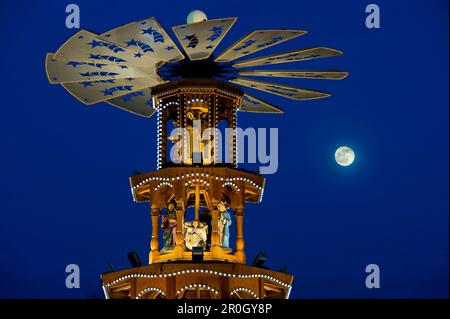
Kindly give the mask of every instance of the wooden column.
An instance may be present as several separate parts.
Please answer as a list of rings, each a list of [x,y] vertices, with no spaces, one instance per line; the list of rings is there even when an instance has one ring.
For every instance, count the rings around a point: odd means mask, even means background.
[[[185,250],[184,241],[183,231],[184,217],[185,209],[184,211],[183,203],[179,202],[181,203],[177,203],[176,212],[177,219],[176,232],[176,245],[174,248],[174,253],[177,258],[182,258],[184,250]]]
[[[219,215],[220,213],[217,207],[217,205],[213,204],[213,208],[211,212],[212,217],[211,221],[212,225],[211,244],[211,251],[213,255],[213,257],[216,257],[216,255],[219,255],[221,251],[220,247],[219,238],[219,229],[218,225]]]
[[[230,279],[227,277],[222,277],[221,282],[221,299],[230,299]]]
[[[196,185],[195,188],[195,220],[199,221],[199,217],[200,201],[200,190],[199,185]]]
[[[236,250],[235,254],[239,261],[239,262],[244,263],[246,262],[246,258],[244,249],[245,247],[244,237],[243,232],[243,221],[244,209],[243,207],[241,208],[236,208],[235,210],[236,226]]]
[[[175,299],[176,297],[176,290],[175,292],[176,284],[176,278],[175,276],[171,276],[166,278],[166,298],[169,299]]]
[[[150,245],[151,250],[149,256],[149,262],[150,264],[156,260],[159,256],[159,227],[158,220],[160,215],[161,209],[156,207],[152,207],[151,209],[152,231],[152,235]]]
[[[167,109],[164,109],[161,113],[160,120],[161,118],[161,134],[162,134],[160,139],[161,143],[161,165],[164,166],[167,162],[167,129],[168,113],[169,113]]]
[[[258,297],[261,299],[265,299],[265,288],[264,290],[265,279],[263,278],[259,278],[259,292]]]

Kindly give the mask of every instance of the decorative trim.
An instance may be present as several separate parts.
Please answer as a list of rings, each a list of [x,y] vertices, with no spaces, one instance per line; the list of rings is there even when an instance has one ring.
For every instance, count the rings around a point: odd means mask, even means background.
[[[164,296],[165,296],[165,292],[162,290],[158,288],[154,287],[148,287],[144,289],[137,294],[136,299],[140,299],[142,296],[151,291],[156,291]]]
[[[234,289],[230,292],[230,296],[231,296],[236,293],[240,291],[246,292],[247,293],[251,295],[256,299],[260,299],[257,295],[256,293],[255,293],[251,290],[247,288],[243,287],[239,287]]]
[[[292,286],[286,283],[271,276],[260,273],[254,274],[236,274],[226,273],[218,271],[201,269],[190,269],[170,273],[158,274],[152,274],[138,273],[125,275],[117,278],[113,281],[109,283],[103,284],[104,287],[109,287],[127,279],[140,278],[162,278],[193,273],[202,273],[233,278],[263,278],[269,280],[287,288],[291,288]]]
[[[216,289],[212,287],[205,284],[189,284],[191,285],[186,285],[186,286],[180,289],[176,292],[176,296],[177,295],[188,289],[193,288],[204,288],[208,290],[217,295],[219,294],[219,291]]]

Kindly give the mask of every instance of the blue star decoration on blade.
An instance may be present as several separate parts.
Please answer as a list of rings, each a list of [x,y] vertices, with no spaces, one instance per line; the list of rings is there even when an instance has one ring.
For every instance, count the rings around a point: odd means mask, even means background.
[[[190,35],[186,35],[183,40],[187,40],[189,41],[187,47],[187,48],[192,47],[190,48],[195,48],[198,44],[199,41],[196,35],[194,34]]]
[[[138,53],[134,54],[134,57],[139,58],[143,57],[142,56],[142,54],[141,53]]]
[[[128,44],[127,45],[127,47],[132,46],[137,46],[144,52],[154,52],[154,50],[147,44],[143,42],[134,40],[134,38],[133,38],[129,41],[124,43]]]
[[[85,63],[73,61],[68,61],[70,62],[66,63],[66,65],[69,65],[73,67],[74,68],[75,68],[80,65],[82,65]]]
[[[83,87],[90,87],[95,85],[93,84],[100,83],[115,83],[115,80],[113,79],[109,79],[111,80],[104,80],[90,81],[90,82],[88,81],[80,82],[81,85],[83,85]]]
[[[117,87],[108,88],[102,91],[101,92],[105,95],[103,96],[112,95],[116,92],[119,91],[124,91],[128,90],[129,91],[133,89],[133,86],[115,86]]]
[[[112,95],[113,95],[115,91],[110,89],[105,89],[104,91],[100,91],[105,95],[103,96]]]
[[[233,49],[233,51],[239,51],[246,48],[250,46],[256,42],[256,40],[250,39],[244,42],[243,43],[243,44]]]
[[[137,46],[137,41],[133,38],[129,41],[124,43],[126,43],[127,44],[127,48],[129,46]]]
[[[93,47],[91,48],[94,48],[98,46],[101,46],[101,42],[100,41],[92,40],[93,41],[89,43],[87,43]]]
[[[92,48],[94,48],[98,46],[103,47],[112,51],[115,53],[121,52],[125,52],[125,50],[118,46],[114,44],[108,42],[102,41],[97,41],[93,39],[90,43],[87,43],[87,44],[92,46]]]
[[[151,27],[147,28],[149,29],[142,29],[142,35],[148,34],[152,36],[153,36],[153,40],[155,43],[159,42],[164,43],[164,38],[162,34],[156,30]]]
[[[173,46],[167,46],[165,49],[168,51],[174,50],[176,48]]]
[[[211,41],[215,41],[216,39],[220,37],[223,31],[224,26],[213,26],[213,28],[208,31],[211,31],[213,33],[207,40]]]
[[[273,38],[267,42],[257,45],[257,48],[260,48],[274,44],[284,39],[284,37],[282,36],[278,36]]]

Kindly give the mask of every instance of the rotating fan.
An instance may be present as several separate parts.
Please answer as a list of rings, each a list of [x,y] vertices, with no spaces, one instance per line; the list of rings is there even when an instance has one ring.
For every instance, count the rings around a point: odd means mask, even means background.
[[[213,56],[214,50],[238,19],[233,17],[202,21],[171,27],[186,55],[184,55],[160,24],[156,18],[152,17],[147,19],[130,23],[99,35],[82,29],[68,40],[54,53],[48,53],[46,57],[46,70],[49,83],[60,84],[76,98],[84,104],[89,105],[104,101],[114,106],[141,116],[150,117],[155,111],[152,101],[152,88],[160,84],[182,78],[193,77],[213,78],[296,100],[320,99],[331,95],[325,92],[252,79],[247,77],[276,77],[337,80],[345,78],[349,73],[340,71],[326,71],[249,69],[246,68],[331,57],[342,55],[341,51],[324,47],[315,47],[264,56],[247,60],[237,60],[249,55],[305,34],[303,30],[259,30],[251,32],[233,44],[216,57]],[[252,95],[245,93],[239,111],[261,113],[285,113],[281,109]]]

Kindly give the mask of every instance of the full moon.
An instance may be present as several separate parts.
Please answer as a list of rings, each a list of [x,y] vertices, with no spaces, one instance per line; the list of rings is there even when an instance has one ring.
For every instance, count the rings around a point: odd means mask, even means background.
[[[190,24],[205,21],[207,20],[207,17],[205,13],[199,10],[194,10],[190,12],[187,17],[187,24]]]
[[[338,164],[342,166],[348,166],[352,164],[355,158],[355,154],[353,150],[349,147],[345,146],[341,146],[336,150],[335,155],[335,159]]]

